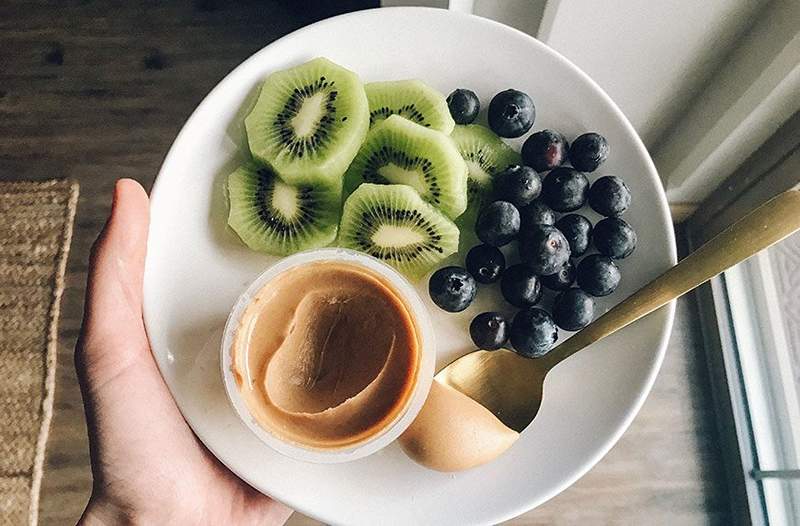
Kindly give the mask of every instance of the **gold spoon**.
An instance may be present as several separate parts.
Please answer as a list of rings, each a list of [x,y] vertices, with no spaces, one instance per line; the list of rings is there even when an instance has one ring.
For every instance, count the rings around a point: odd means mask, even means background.
[[[591,344],[617,331],[697,287],[727,269],[779,241],[800,229],[800,190],[790,190],[782,193],[745,216],[678,263],[541,358],[529,359],[507,350],[486,351],[480,350],[472,352],[452,362],[436,375],[435,379],[460,391],[487,408],[509,428],[520,432],[533,421],[541,405],[545,377],[558,364]]]

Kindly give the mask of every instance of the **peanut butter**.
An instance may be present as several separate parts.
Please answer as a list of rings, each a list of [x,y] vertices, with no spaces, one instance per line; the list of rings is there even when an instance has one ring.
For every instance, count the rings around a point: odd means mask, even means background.
[[[241,394],[253,417],[265,429],[288,441],[316,448],[342,448],[358,444],[379,433],[395,420],[407,405],[416,381],[419,358],[419,341],[410,312],[392,287],[380,277],[365,268],[350,263],[318,262],[292,268],[278,275],[262,287],[245,310],[235,335],[232,350],[232,370]]]
[[[431,469],[448,472],[461,471],[489,462],[505,452],[519,437],[519,433],[505,426],[498,418],[482,405],[460,392],[435,380],[421,412],[399,439],[399,443],[407,454],[418,463]]]

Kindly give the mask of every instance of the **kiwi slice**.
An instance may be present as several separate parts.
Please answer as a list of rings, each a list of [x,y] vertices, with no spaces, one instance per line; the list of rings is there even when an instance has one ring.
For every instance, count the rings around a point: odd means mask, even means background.
[[[468,125],[456,125],[451,135],[468,168],[468,207],[457,223],[462,228],[474,229],[476,219],[481,208],[490,199],[493,188],[493,178],[511,164],[521,164],[521,156],[486,126],[475,124]]]
[[[521,156],[488,128],[477,124],[455,126],[451,136],[467,165],[469,174],[468,181],[468,188],[470,204],[483,199],[491,192],[493,178],[510,165],[521,163]]]
[[[335,239],[341,204],[341,185],[323,183],[312,185],[306,184],[292,185],[281,180],[271,168],[251,162],[240,167],[228,176],[227,187],[230,204],[228,223],[246,245],[255,250],[275,255],[286,255],[299,251],[328,245]]]
[[[476,220],[481,208],[490,200],[493,189],[493,178],[511,164],[521,164],[521,156],[508,145],[498,136],[487,127],[476,124],[456,125],[451,135],[468,168],[468,205],[466,210],[455,222],[462,231],[460,252],[462,252],[479,242],[474,232]]]
[[[345,201],[339,233],[339,245],[361,251],[382,260],[412,278],[420,277],[458,249],[459,231],[455,224],[439,211],[422,200],[417,192],[405,185],[362,184]]]
[[[363,86],[356,74],[339,66],[324,58],[317,58],[299,66],[273,73],[264,81],[256,104],[245,120],[250,151],[257,160],[272,167],[284,181],[292,184],[319,181],[335,182],[341,177],[356,154],[369,126],[369,109]]]
[[[410,80],[375,82],[366,84],[365,89],[369,103],[370,119],[370,127],[394,114],[399,115],[420,125],[448,134],[452,131],[455,123],[451,116],[445,97],[441,93],[419,80]]]
[[[437,207],[449,217],[455,218],[465,210],[467,203],[467,168],[460,154],[448,136],[415,123],[397,115],[392,115],[372,128],[345,176],[346,191],[353,191],[361,182],[385,184],[405,184],[415,189],[424,200]]]

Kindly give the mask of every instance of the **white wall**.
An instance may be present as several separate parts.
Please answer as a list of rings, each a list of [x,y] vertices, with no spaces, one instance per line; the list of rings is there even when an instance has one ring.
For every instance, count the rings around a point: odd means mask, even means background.
[[[535,36],[548,0],[467,0],[467,4],[472,3],[472,12],[477,15],[498,21]],[[383,7],[406,5],[447,8],[449,0],[382,0]]]
[[[618,104],[639,132],[649,147],[669,128],[729,52],[738,37],[752,22],[754,16],[766,2],[761,0],[551,0],[539,33],[540,38],[574,62],[598,82]]]
[[[739,39],[735,48],[672,129],[653,149],[654,158],[666,187],[670,202],[699,203],[707,197],[794,114],[800,110],[800,2],[796,0],[773,0],[761,13],[748,32]]]

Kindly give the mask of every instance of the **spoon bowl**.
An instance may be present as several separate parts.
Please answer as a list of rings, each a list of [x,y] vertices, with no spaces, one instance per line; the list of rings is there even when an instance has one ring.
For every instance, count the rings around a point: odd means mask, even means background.
[[[504,349],[493,351],[480,350],[472,352],[454,361],[439,372],[434,379],[458,390],[480,403],[492,412],[507,426],[519,433],[534,419],[540,408],[542,399],[544,379],[549,370],[546,360],[524,358],[514,352]],[[483,374],[475,373],[483,370]]]

